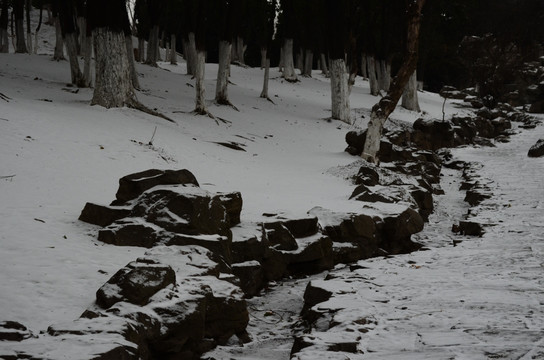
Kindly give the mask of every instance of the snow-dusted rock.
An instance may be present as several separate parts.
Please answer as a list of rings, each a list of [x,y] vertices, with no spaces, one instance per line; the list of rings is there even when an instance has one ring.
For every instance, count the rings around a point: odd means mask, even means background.
[[[0,341],[21,341],[25,339],[29,338],[33,335],[24,325],[14,321],[0,321]]]
[[[528,153],[528,156],[531,157],[540,157],[544,156],[544,139],[539,139],[536,144],[531,147]]]
[[[87,202],[85,206],[80,215],[79,220],[92,224],[102,226],[107,226],[118,220],[119,220],[129,215],[131,211],[131,207],[125,207],[109,206],[99,205],[92,203]]]

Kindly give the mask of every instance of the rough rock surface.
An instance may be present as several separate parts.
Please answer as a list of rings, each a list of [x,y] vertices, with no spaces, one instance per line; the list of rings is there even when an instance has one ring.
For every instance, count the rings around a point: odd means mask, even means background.
[[[531,147],[528,153],[528,156],[531,157],[540,157],[544,156],[544,139],[539,139],[536,144]]]

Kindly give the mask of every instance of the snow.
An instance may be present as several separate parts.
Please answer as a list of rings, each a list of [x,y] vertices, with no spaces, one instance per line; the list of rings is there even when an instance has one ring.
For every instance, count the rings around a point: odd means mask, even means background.
[[[270,94],[275,105],[258,97],[262,87],[262,70],[233,67],[229,95],[239,111],[208,102],[209,111],[227,122],[190,114],[194,106],[194,80],[185,74],[185,63],[175,66],[163,63],[159,69],[137,64],[143,89],[137,96],[145,105],[157,109],[176,121],[172,123],[129,109],[106,109],[89,105],[93,90],[67,87],[70,75],[68,62],[51,62],[51,42],[41,47],[40,55],[0,54],[0,92],[10,99],[0,101],[0,313],[3,320],[19,321],[36,334],[55,323],[71,322],[94,303],[96,290],[121,268],[146,253],[147,249],[107,245],[96,241],[98,227],[76,220],[87,201],[106,205],[114,199],[120,176],[152,168],[191,170],[207,192],[241,192],[244,202],[242,220],[246,223],[262,221],[262,213],[282,213],[303,216],[314,206],[345,213],[361,210],[362,203],[347,200],[354,187],[346,178],[356,159],[344,152],[346,131],[366,126],[368,111],[379,98],[370,96],[367,82],[357,78],[350,101],[356,120],[354,126],[325,120],[330,116],[330,83],[318,73],[295,84],[284,82],[276,69],[271,69]],[[540,138],[544,138],[544,126],[513,136],[511,142],[492,148],[461,148],[452,152],[460,159],[484,164],[478,173],[492,182],[493,197],[474,210],[474,220],[493,224],[482,238],[464,238],[451,233],[451,224],[461,220],[467,209],[458,190],[458,172],[443,170],[442,187],[447,194],[436,198],[437,208],[425,230],[415,237],[432,250],[397,257],[373,259],[360,263],[366,268],[351,272],[346,269],[335,270],[336,276],[348,278],[350,291],[331,303],[317,305],[346,309],[335,315],[343,321],[369,315],[377,321],[361,338],[358,346],[365,354],[349,354],[349,358],[382,359],[474,359],[493,357],[536,359],[544,357],[543,257],[544,253],[544,189],[542,182],[544,159],[528,159],[525,152]],[[292,343],[291,326],[299,321],[303,290],[309,279],[289,281],[271,288],[271,292],[250,300],[251,320],[248,330],[254,341],[242,347],[217,349],[216,358],[257,359],[288,359]],[[394,123],[415,121],[419,117],[442,118],[442,98],[436,94],[420,92],[421,115],[398,108],[393,115]],[[208,100],[214,94],[217,65],[207,64],[205,82]],[[299,359],[344,359],[348,355],[307,351]],[[388,204],[367,210],[371,213],[397,212],[404,205]],[[246,152],[231,150],[215,143],[231,141],[242,144]],[[446,102],[446,116],[465,111],[455,102]],[[247,234],[255,230],[239,227],[233,233]],[[73,348],[82,349],[89,345],[82,338]],[[454,239],[464,240],[458,246],[451,246]],[[45,346],[36,338],[31,346]],[[53,30],[44,25],[44,37]],[[56,349],[46,349],[54,359]],[[152,147],[147,145],[156,129]],[[177,267],[177,274],[189,271]],[[73,358],[85,358],[74,351]]]

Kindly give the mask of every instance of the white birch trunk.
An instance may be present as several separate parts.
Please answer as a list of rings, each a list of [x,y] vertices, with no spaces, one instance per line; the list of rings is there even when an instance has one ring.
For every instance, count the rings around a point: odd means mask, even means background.
[[[173,65],[177,65],[177,61],[176,42],[176,36],[175,34],[171,34],[170,51],[170,55],[169,59],[171,64]]]
[[[65,35],[64,42],[65,42],[70,64],[71,76],[71,83],[78,87],[85,87],[85,82],[82,74],[80,68],[78,56],[77,51],[77,37],[76,33],[68,33]]]
[[[127,53],[128,63],[130,71],[132,84],[135,90],[136,89],[140,89],[140,86],[137,73],[135,67],[134,52],[133,48],[132,35],[131,36],[130,34],[125,36],[125,40]]]
[[[367,61],[369,76],[369,81],[370,91],[371,95],[377,96],[378,95],[380,90],[376,72],[377,67],[376,66],[376,61],[374,56],[369,56],[367,57]]]
[[[303,71],[303,75],[307,77],[312,77],[313,57],[313,51],[309,49],[306,49],[305,56],[304,66]]]
[[[331,61],[331,67],[330,71],[331,77],[331,89],[332,111],[332,118],[338,120],[351,124],[349,95],[348,82],[348,75],[344,59],[336,59]]]
[[[130,71],[125,36],[122,32],[112,32],[105,28],[96,28],[93,32],[95,42],[96,68],[96,82],[91,105],[99,105],[107,108],[129,106],[136,104],[136,99],[133,88]]]
[[[158,49],[159,43],[158,45],[159,38],[158,40],[159,32],[159,27],[160,26],[156,25],[151,28],[147,48],[147,54],[145,63],[152,66],[157,66],[158,53]]]
[[[216,86],[216,91],[215,100],[218,104],[229,105],[231,104],[228,95],[228,79],[229,73],[228,68],[230,61],[232,46],[231,42],[222,40],[219,44],[219,59],[217,79]]]
[[[418,96],[417,91],[418,87],[417,78],[417,73],[418,72],[414,71],[405,87],[404,92],[402,98],[402,107],[409,110],[419,112],[421,111],[418,100]]]
[[[299,81],[294,67],[293,50],[293,39],[284,39],[283,53],[284,61],[283,76],[286,80],[290,82],[294,82]]]
[[[329,70],[327,64],[327,59],[324,53],[321,53],[320,56],[320,63],[323,76],[324,75],[327,77],[329,77]]]
[[[265,69],[267,60],[267,48],[265,47],[261,47],[260,51],[261,57],[261,69]]]
[[[263,87],[260,97],[263,98],[269,99],[268,90],[269,78],[270,60],[271,59],[267,58],[264,70],[264,74]]]
[[[0,53],[8,53],[9,51],[9,44],[8,31],[0,28]]]
[[[63,60],[65,59],[64,54],[64,43],[61,30],[59,17],[55,17],[54,20],[56,37],[56,41],[54,55],[53,59],[59,61],[59,60]]]
[[[196,49],[195,34],[192,32],[188,34],[188,38],[189,40],[187,44],[186,49],[187,55],[186,53],[187,69],[187,74],[191,75],[195,75],[196,73],[197,54]]]
[[[90,36],[86,36],[84,54],[84,68],[83,75],[86,87],[91,87],[92,85],[91,63],[93,47],[93,40],[92,35]]]
[[[383,129],[383,127],[387,119],[381,112],[377,112],[373,110],[371,113],[370,120],[368,126],[365,143],[364,149],[361,157],[367,161],[374,163],[378,163],[377,154],[380,148],[381,136]]]
[[[145,39],[143,38],[138,38],[138,58],[137,60],[142,63],[145,62]]]
[[[196,95],[195,104],[195,112],[202,115],[209,114],[205,103],[205,85],[204,81],[205,73],[205,63],[206,51],[197,51],[196,54],[195,84]]]

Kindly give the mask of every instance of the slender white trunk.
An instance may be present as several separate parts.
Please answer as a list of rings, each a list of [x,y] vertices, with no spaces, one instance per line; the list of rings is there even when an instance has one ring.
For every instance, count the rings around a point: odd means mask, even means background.
[[[138,61],[143,63],[144,61],[145,63],[145,39],[140,37],[139,39],[138,37]]]
[[[54,18],[54,20],[56,37],[56,41],[54,55],[54,60],[58,60],[57,61],[65,59],[64,54],[64,42],[62,37],[62,33],[60,25],[60,20],[58,16]]]
[[[185,49],[187,54],[186,53],[187,69],[187,74],[191,75],[195,75],[196,71],[197,54],[196,49],[195,34],[192,32],[188,34],[188,38],[189,40]]]
[[[83,75],[86,87],[90,87],[92,86],[91,63],[93,47],[93,40],[92,35],[90,36],[86,36],[84,54],[84,70]]]
[[[134,52],[133,48],[132,35],[131,36],[130,34],[125,36],[125,40],[127,53],[128,63],[130,71],[132,84],[135,90],[136,89],[140,89],[140,86],[137,73],[135,67]]]
[[[170,51],[170,55],[169,59],[171,64],[173,65],[177,65],[177,61],[176,42],[176,36],[175,34],[171,34]]]
[[[112,32],[107,28],[96,28],[93,32],[95,43],[96,82],[91,105],[99,105],[108,108],[134,105],[136,101],[131,79],[125,36],[122,32]]]
[[[0,53],[8,53],[9,51],[9,44],[8,31],[4,29],[0,28]]]
[[[380,144],[382,131],[387,118],[382,112],[373,110],[371,113],[370,120],[368,126],[365,143],[364,149],[361,157],[367,161],[374,163],[378,162],[377,156],[376,156],[380,148]]]
[[[220,104],[227,105],[231,105],[228,95],[228,66],[230,62],[230,58],[232,49],[232,45],[231,42],[222,40],[219,44],[219,59],[217,79],[216,86],[216,90],[215,101]]]
[[[332,118],[338,120],[351,124],[350,113],[349,91],[348,86],[348,74],[346,68],[345,61],[342,59],[336,59],[331,61],[331,89],[332,111]]]
[[[327,77],[329,77],[329,70],[327,64],[327,59],[324,53],[321,53],[320,56],[320,63],[323,76],[324,75]]]
[[[402,107],[412,111],[420,112],[421,111],[418,100],[417,87],[418,89],[417,77],[417,73],[418,72],[414,71],[407,83],[402,97]]]
[[[159,26],[155,25],[150,29],[149,39],[147,49],[147,54],[145,63],[152,66],[157,66],[158,52],[158,46]]]
[[[265,47],[261,47],[260,54],[261,52],[261,69],[264,69],[266,67],[267,55],[267,48]]]
[[[368,76],[367,61],[367,57],[364,53],[361,57],[361,73],[363,78],[368,79],[369,75]]]
[[[286,80],[290,82],[294,82],[299,81],[294,67],[293,50],[293,39],[285,39],[284,42],[283,51],[284,63],[283,76]]]
[[[267,57],[264,71],[265,69],[264,74],[263,87],[260,97],[263,98],[269,99],[268,90],[269,79],[270,59],[268,58]]]
[[[205,102],[205,85],[204,81],[205,73],[205,63],[206,51],[197,51],[196,53],[195,86],[196,93],[195,106],[195,112],[199,114],[207,114],[208,112]]]
[[[380,90],[376,72],[377,67],[376,66],[376,61],[374,56],[368,56],[367,59],[368,68],[369,76],[369,81],[370,91],[371,95],[377,96],[378,95]]]
[[[309,77],[313,76],[312,75],[313,59],[313,51],[309,49],[306,49],[305,56],[304,66],[303,71],[303,75]]]
[[[71,83],[79,87],[85,87],[85,82],[82,74],[80,68],[77,51],[77,37],[76,33],[67,33],[64,38],[64,42],[65,42],[70,64],[71,76]]]

